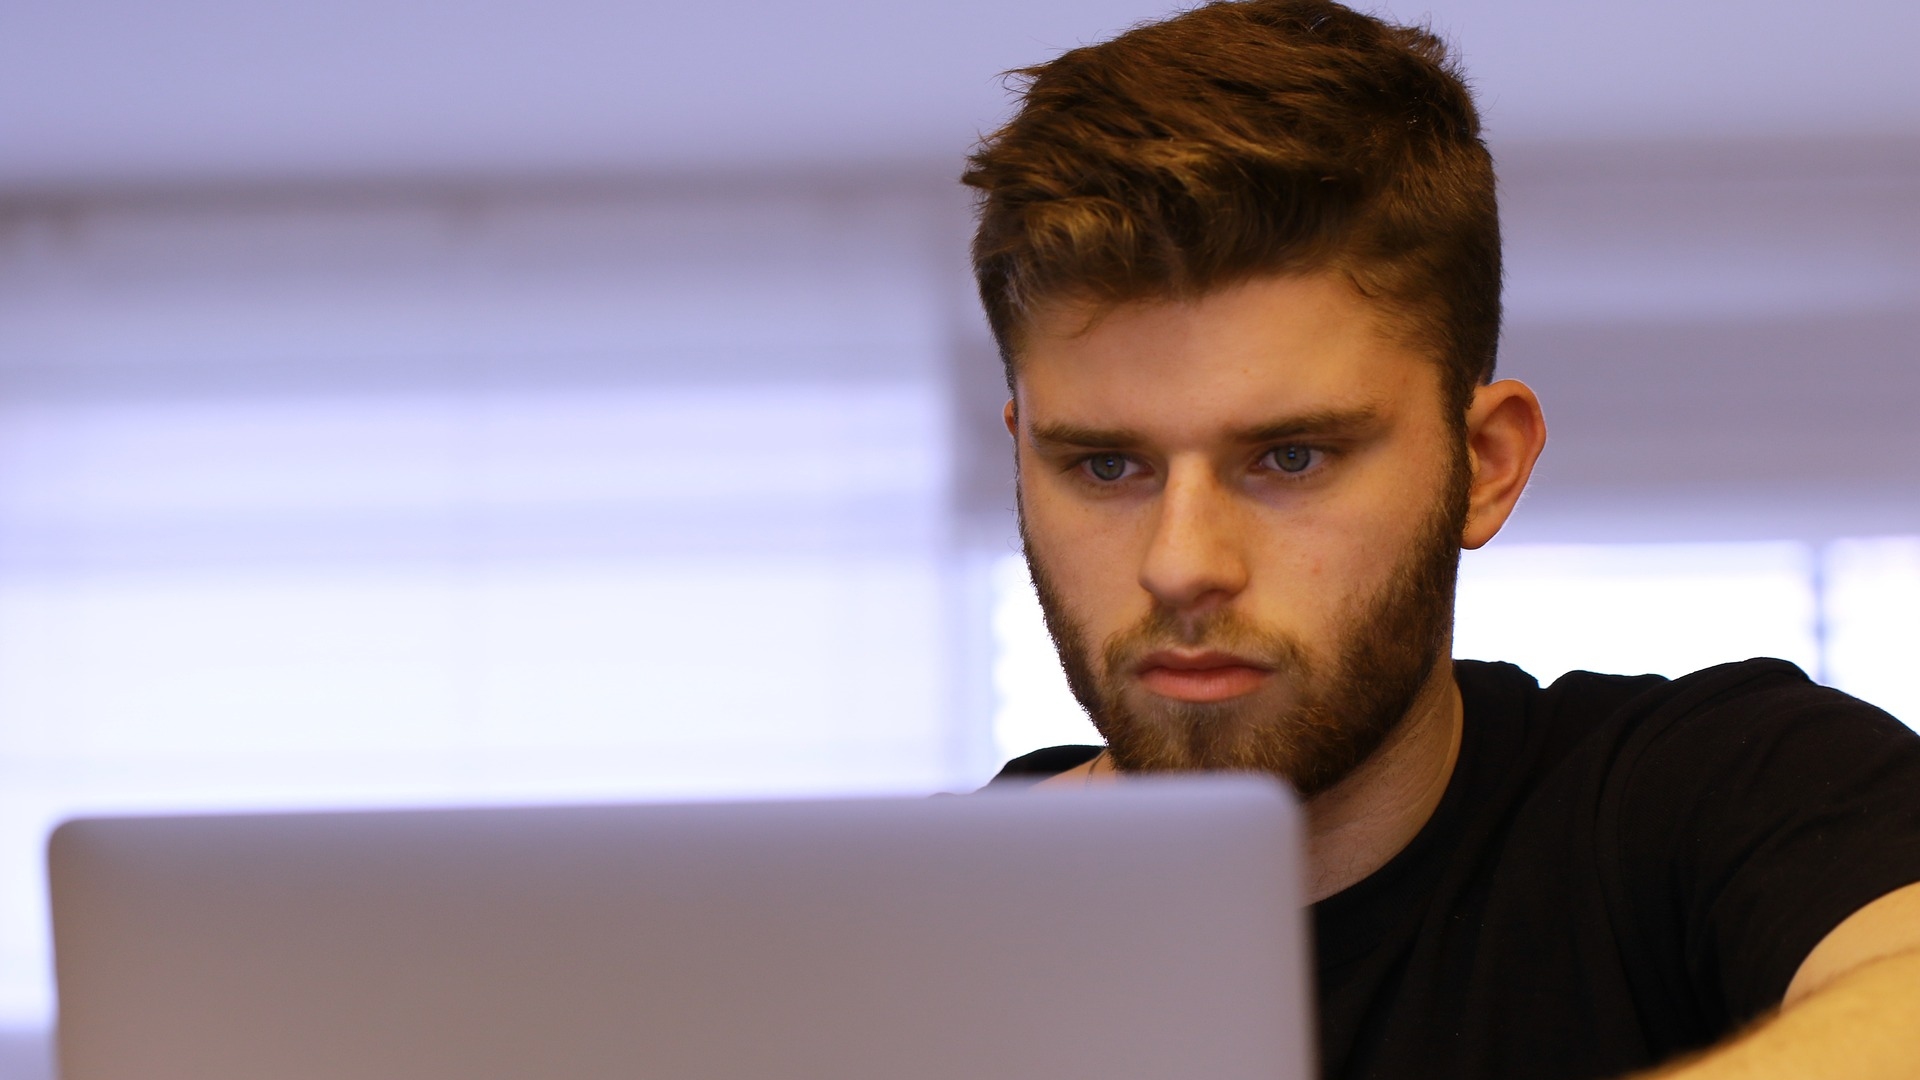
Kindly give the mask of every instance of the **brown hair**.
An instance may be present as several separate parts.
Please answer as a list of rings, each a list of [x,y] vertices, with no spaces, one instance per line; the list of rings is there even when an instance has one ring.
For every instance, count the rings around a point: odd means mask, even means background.
[[[1449,402],[1463,411],[1475,386],[1491,379],[1499,335],[1501,264],[1493,169],[1470,93],[1440,39],[1425,29],[1393,26],[1325,0],[1244,0],[1212,3],[1015,73],[1026,81],[1018,114],[980,145],[962,179],[981,193],[972,260],[983,304],[1012,383],[1018,337],[1036,304],[1064,299],[1111,303],[1160,296],[1191,297],[1265,273],[1331,270],[1345,274],[1362,294],[1387,302],[1395,330],[1442,362]]]

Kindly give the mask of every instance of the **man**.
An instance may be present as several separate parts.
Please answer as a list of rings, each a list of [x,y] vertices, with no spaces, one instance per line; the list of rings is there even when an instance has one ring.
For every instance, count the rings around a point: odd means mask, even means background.
[[[1020,112],[978,150],[964,179],[981,193],[975,272],[1008,372],[1025,551],[1072,688],[1107,740],[1106,748],[1057,748],[1012,763],[1004,775],[1077,786],[1135,772],[1261,769],[1289,780],[1305,799],[1325,1072],[1332,1077],[1606,1078],[1666,1067],[1674,1077],[1920,1077],[1920,739],[1884,714],[1769,660],[1727,665],[1677,680],[1571,674],[1545,690],[1516,667],[1449,660],[1457,553],[1487,543],[1514,508],[1546,439],[1539,402],[1524,384],[1492,380],[1500,317],[1500,253],[1493,173],[1471,97],[1436,39],[1317,0],[1217,2],[1032,69]]]

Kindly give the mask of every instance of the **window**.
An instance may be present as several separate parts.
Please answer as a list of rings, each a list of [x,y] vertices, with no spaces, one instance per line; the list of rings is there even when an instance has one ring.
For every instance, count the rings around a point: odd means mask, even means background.
[[[1920,723],[1920,538],[1840,540],[1820,547],[1796,542],[1492,546],[1463,556],[1456,614],[1454,656],[1512,661],[1546,683],[1573,669],[1677,675],[1722,662],[1767,655],[1790,660],[1814,677],[1889,710],[1912,726]],[[1021,557],[1008,555],[995,566],[995,736],[1004,758],[1050,744],[1101,741],[1066,687]]]
[[[949,525],[944,285],[922,248],[942,238],[911,201],[754,191],[745,196],[584,194],[487,199],[353,196],[72,207],[0,235],[0,533],[0,1028],[42,1026],[51,1008],[42,849],[57,819],[79,813],[926,791],[962,782],[951,629],[958,619]]]

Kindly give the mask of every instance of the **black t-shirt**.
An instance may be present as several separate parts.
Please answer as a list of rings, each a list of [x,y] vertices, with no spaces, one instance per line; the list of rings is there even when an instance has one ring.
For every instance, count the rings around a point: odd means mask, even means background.
[[[1812,682],[1785,661],[1751,659],[1674,679],[1570,673],[1546,689],[1513,665],[1456,661],[1466,720],[1457,766],[1436,812],[1406,849],[1369,877],[1314,906],[1323,1073],[1330,1080],[1520,1080],[1594,1080],[1639,1070],[1717,1041],[1778,1004],[1803,958],[1834,926],[1873,899],[1920,879],[1920,736],[1874,707]],[[1012,761],[996,781],[1031,779],[1088,761],[1098,747],[1059,747]]]

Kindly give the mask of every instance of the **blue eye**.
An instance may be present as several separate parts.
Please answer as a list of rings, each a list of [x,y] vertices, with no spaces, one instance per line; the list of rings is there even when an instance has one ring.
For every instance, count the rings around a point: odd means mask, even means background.
[[[1104,454],[1090,457],[1087,462],[1088,469],[1096,479],[1109,482],[1120,479],[1125,472],[1126,460],[1123,456],[1116,454]]]
[[[1311,448],[1299,446],[1283,446],[1269,452],[1269,456],[1276,467],[1283,472],[1296,473],[1303,471],[1312,464],[1315,451]]]

